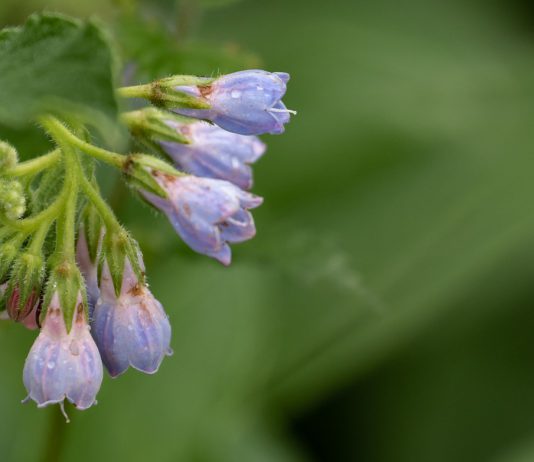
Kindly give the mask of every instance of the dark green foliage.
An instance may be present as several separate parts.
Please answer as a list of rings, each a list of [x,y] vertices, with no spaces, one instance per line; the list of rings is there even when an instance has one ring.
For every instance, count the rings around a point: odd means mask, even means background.
[[[75,21],[59,15],[46,14],[31,16],[23,27],[4,30],[0,35],[0,124],[14,126],[27,125],[34,116],[46,111],[58,112],[69,118],[76,118],[96,125],[108,135],[114,135],[117,107],[113,87],[113,55],[105,37],[99,26],[92,22]]]

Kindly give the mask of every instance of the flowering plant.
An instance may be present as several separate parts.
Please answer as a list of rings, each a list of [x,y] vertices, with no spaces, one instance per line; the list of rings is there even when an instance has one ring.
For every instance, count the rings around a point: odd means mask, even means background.
[[[120,223],[99,190],[96,165],[99,161],[119,171],[134,193],[167,216],[177,233],[191,248],[228,266],[231,262],[231,245],[248,240],[257,233],[251,211],[264,200],[249,192],[253,183],[251,166],[267,149],[257,135],[282,133],[292,113],[282,101],[290,75],[285,73],[250,70],[210,78],[178,75],[140,85],[115,88],[113,81],[95,86],[93,93],[79,91],[73,77],[79,75],[79,62],[74,59],[60,67],[44,69],[43,85],[25,84],[36,93],[24,112],[12,114],[13,123],[34,119],[55,144],[50,152],[19,163],[17,149],[6,142],[0,143],[0,277],[3,317],[40,331],[26,361],[23,378],[29,397],[40,407],[69,401],[80,410],[93,406],[103,378],[103,365],[112,377],[120,376],[130,367],[149,374],[155,373],[171,350],[171,326],[163,307],[148,287],[141,249],[133,237]],[[34,15],[23,28],[5,30],[0,37],[0,62],[3,54],[32,55],[63,38],[62,52],[76,53],[91,40],[102,50],[96,62],[82,66],[90,82],[98,81],[103,72],[100,60],[112,61],[105,37],[97,25],[75,21],[56,15]],[[117,137],[114,127],[115,94],[123,100],[145,99],[153,105],[133,108],[116,116],[147,152],[121,154],[94,142],[93,126],[107,139]],[[17,89],[24,83],[0,75],[0,93]]]

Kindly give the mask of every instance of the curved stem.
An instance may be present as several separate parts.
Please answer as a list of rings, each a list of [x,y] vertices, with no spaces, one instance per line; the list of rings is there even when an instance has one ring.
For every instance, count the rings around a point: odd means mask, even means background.
[[[63,144],[69,144],[78,148],[85,153],[96,159],[100,160],[119,169],[123,168],[127,160],[126,156],[101,148],[97,147],[86,142],[79,138],[66,127],[65,125],[55,118],[51,116],[47,116],[42,118],[41,119],[41,123],[53,136],[59,142]]]
[[[8,221],[5,225],[12,227],[12,228],[28,234],[32,232],[44,222],[57,218],[61,210],[68,195],[68,191],[64,190],[57,197],[55,201],[48,207],[36,215],[32,217],[20,220]]]
[[[55,219],[55,218],[47,221],[43,221],[43,222],[32,237],[31,243],[28,249],[30,253],[31,253],[36,255],[40,253],[47,235],[50,227]]]
[[[21,163],[5,171],[3,175],[15,177],[33,176],[50,167],[56,164],[60,158],[60,150],[56,149],[48,154]]]
[[[106,226],[107,230],[122,228],[116,217],[114,213],[110,207],[101,196],[99,192],[95,188],[85,177],[82,177],[80,184],[81,189],[83,190],[85,194],[95,207],[100,215]]]

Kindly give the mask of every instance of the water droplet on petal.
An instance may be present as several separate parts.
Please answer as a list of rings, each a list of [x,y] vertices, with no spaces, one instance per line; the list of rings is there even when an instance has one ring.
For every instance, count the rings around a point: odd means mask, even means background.
[[[235,99],[237,99],[241,97],[241,91],[237,90],[233,90],[231,93],[231,97]]]
[[[74,340],[70,343],[70,345],[69,349],[72,355],[77,356],[80,354],[78,343]]]

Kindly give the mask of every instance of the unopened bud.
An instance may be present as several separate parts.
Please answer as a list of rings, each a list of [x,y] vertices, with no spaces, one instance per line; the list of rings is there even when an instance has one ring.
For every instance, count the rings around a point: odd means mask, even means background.
[[[18,155],[16,149],[8,143],[0,141],[0,175],[6,170],[13,167],[17,164],[18,160]]]
[[[17,258],[14,264],[6,294],[7,302],[7,310],[11,319],[17,322],[21,322],[27,327],[34,330],[38,324],[37,318],[40,306],[42,285],[45,271],[45,264],[42,256],[29,253],[24,253]]]
[[[0,181],[0,212],[4,214],[8,219],[13,220],[19,219],[26,212],[26,201],[22,185],[17,180],[11,180],[9,181]]]

